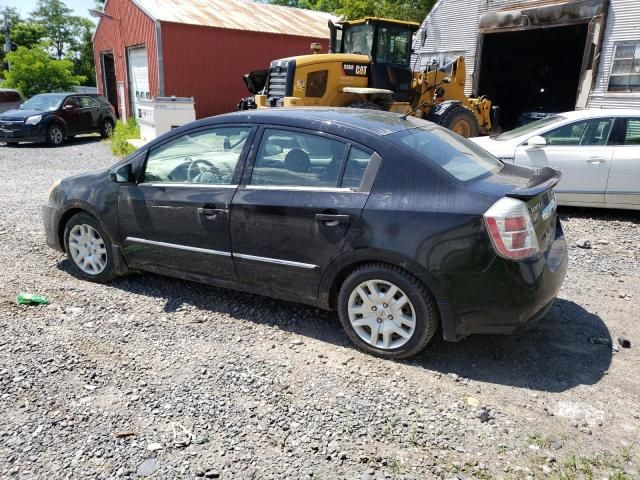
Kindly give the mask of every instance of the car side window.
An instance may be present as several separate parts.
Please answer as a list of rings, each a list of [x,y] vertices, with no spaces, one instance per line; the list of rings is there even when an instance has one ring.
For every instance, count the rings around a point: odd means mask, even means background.
[[[631,145],[640,146],[640,118],[630,118],[626,120],[626,124],[624,140],[623,145]]]
[[[351,147],[344,172],[341,186],[349,188],[358,188],[361,184],[364,173],[372,157],[372,153],[368,152],[356,147]]]
[[[84,96],[80,97],[79,101],[82,108],[95,108],[99,106],[98,102],[93,99],[94,98]]]
[[[326,187],[337,187],[339,176],[347,147],[346,143],[321,136],[285,130],[266,129],[262,138],[252,173],[250,184],[255,185],[284,186]]]
[[[251,127],[223,127],[196,131],[184,134],[151,150],[148,155],[143,182],[164,183],[223,184],[228,185],[232,183],[235,170],[251,131]]]
[[[72,106],[75,108],[80,108],[82,107],[78,97],[70,97],[64,102],[64,106]]]
[[[603,118],[599,119],[593,119],[577,122],[559,127],[543,135],[546,140],[548,145],[553,146],[598,146],[607,145],[613,124],[613,118]]]

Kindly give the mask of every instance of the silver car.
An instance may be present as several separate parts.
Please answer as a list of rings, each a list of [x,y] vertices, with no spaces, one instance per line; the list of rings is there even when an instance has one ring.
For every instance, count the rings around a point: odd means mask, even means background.
[[[629,209],[640,209],[640,110],[616,110],[598,109],[567,112],[551,116],[497,136],[476,138],[472,140],[503,161],[533,168],[554,167],[564,172],[556,190],[558,202],[563,205]]]
[[[18,108],[23,101],[23,98],[17,90],[9,89],[0,89],[0,113],[10,110]]]

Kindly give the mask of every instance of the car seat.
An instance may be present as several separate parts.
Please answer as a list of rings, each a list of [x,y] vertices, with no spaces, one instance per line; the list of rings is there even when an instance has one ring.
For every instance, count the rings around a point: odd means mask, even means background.
[[[309,173],[312,171],[310,158],[308,154],[304,151],[300,149],[293,149],[287,153],[284,161],[284,165],[285,169],[295,172],[302,173]]]

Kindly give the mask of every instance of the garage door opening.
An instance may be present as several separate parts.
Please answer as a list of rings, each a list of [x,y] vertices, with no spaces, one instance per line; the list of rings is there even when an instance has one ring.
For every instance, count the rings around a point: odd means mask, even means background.
[[[505,130],[512,129],[525,119],[520,115],[527,112],[561,112],[575,109],[588,30],[588,23],[568,26],[532,29],[521,31],[490,33],[483,35],[481,63],[478,91],[480,95],[487,95],[501,110],[499,124]]]
[[[115,66],[113,53],[101,53],[102,60],[103,84],[103,91],[105,98],[109,101],[116,111],[116,116],[118,114],[117,82],[116,77]]]

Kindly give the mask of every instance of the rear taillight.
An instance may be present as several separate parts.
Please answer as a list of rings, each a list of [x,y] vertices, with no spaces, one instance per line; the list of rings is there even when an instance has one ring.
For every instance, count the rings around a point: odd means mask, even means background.
[[[491,239],[497,253],[504,258],[513,259],[520,259],[536,255],[539,251],[539,246],[537,238],[527,206],[523,201],[508,197],[504,197],[494,204],[483,216]]]

